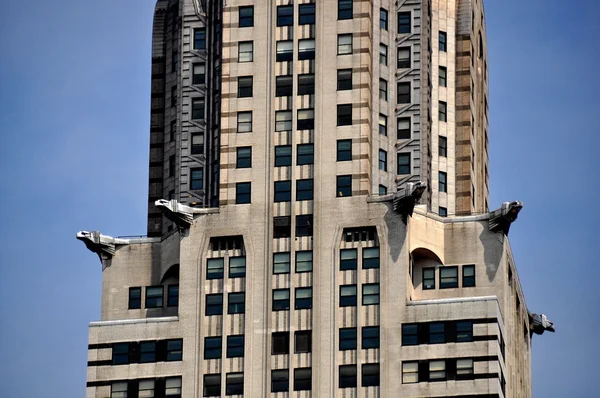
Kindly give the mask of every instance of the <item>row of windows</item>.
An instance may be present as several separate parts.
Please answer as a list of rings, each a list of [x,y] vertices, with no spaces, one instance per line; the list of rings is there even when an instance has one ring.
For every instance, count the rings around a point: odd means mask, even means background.
[[[165,379],[150,379],[134,380],[113,382],[111,385],[111,398],[146,397],[182,398],[182,384],[181,377],[170,377]]]
[[[339,351],[354,350],[358,349],[357,340],[357,327],[351,328],[343,328],[339,329]],[[364,349],[380,348],[380,330],[379,326],[371,326],[369,327],[362,327],[362,333],[361,348]]]
[[[445,322],[417,323],[413,324],[402,324],[402,345],[407,346],[425,344],[441,344],[455,342],[473,342],[473,321],[447,321]]]
[[[451,288],[459,288],[458,266],[445,266],[439,268],[439,285],[440,289]],[[462,268],[462,287],[473,287],[476,285],[475,272],[475,265],[464,265]],[[435,267],[423,268],[422,281],[422,288],[425,290],[435,289],[436,287]]]
[[[223,314],[223,296],[222,292],[217,294],[206,294],[205,313],[206,316],[221,315]],[[228,303],[227,314],[245,314],[245,292],[235,292],[233,293],[228,293]]]
[[[168,361],[182,361],[182,339],[173,339],[169,340],[146,341],[136,342],[112,343],[112,365],[119,365],[137,363],[148,363]]]
[[[164,305],[164,286],[159,285],[157,286],[149,286],[145,287],[145,308],[162,308]],[[142,287],[129,287],[129,294],[128,309],[141,309],[142,297]],[[167,286],[167,299],[166,301],[167,307],[177,307],[179,300],[179,284],[173,284]]]
[[[402,380],[403,384],[409,384],[413,383],[452,380],[471,379],[474,371],[473,359],[469,358],[449,359],[422,361],[403,362],[402,367]]]
[[[205,337],[204,344],[204,359],[218,359],[222,358],[222,336],[216,336],[214,337]],[[226,358],[236,358],[244,356],[244,335],[232,335],[227,337]]]
[[[242,372],[233,372],[231,373],[227,373],[225,379],[226,384],[225,391],[225,395],[239,395],[243,394],[244,386],[244,377]],[[205,374],[203,378],[204,383],[203,394],[204,397],[217,397],[221,396],[221,374]]]

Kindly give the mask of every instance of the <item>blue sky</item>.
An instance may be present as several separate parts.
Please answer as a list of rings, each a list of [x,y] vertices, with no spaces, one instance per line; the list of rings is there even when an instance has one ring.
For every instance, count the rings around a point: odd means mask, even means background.
[[[85,395],[88,321],[100,319],[101,267],[97,258],[75,239],[76,230],[99,230],[110,235],[145,234],[150,80],[150,47],[153,0],[55,1],[30,0],[6,2],[0,15],[0,175],[1,198],[0,217],[1,280],[6,282],[0,290],[0,395],[16,398],[77,398]],[[497,207],[503,200],[523,200],[525,207],[511,231],[511,241],[529,309],[547,313],[557,326],[557,333],[533,337],[533,363],[534,397],[596,397],[600,350],[596,335],[600,328],[597,260],[592,256],[599,216],[595,206],[599,199],[598,121],[600,82],[596,69],[600,61],[599,26],[600,3],[590,0],[565,1],[551,0],[486,1],[489,49],[490,95],[491,207]]]

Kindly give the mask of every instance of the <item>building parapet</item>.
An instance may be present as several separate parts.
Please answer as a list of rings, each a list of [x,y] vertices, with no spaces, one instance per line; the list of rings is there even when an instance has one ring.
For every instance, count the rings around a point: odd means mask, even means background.
[[[119,325],[145,324],[155,323],[159,323],[178,322],[179,318],[176,316],[172,316],[170,317],[144,318],[103,321],[98,321],[90,322],[89,326],[92,327],[118,326]]]

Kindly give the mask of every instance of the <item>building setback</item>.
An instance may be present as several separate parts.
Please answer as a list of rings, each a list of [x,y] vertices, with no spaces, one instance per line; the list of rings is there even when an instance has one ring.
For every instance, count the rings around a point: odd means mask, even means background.
[[[550,321],[527,310],[507,235],[523,204],[511,201],[489,212],[488,137],[488,72],[483,0],[322,1],[208,0],[157,0],[153,26],[148,237],[116,238],[84,230],[76,236],[102,260],[102,319],[89,325],[87,397],[444,397],[531,397],[531,334],[555,329]]]

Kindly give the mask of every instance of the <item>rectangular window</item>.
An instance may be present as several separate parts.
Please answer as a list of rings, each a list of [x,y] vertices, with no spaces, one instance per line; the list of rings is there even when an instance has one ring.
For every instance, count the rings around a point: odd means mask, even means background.
[[[379,170],[386,171],[387,173],[387,152],[384,150],[380,149],[379,152],[379,159],[378,166]]]
[[[418,362],[403,362],[402,367],[402,383],[404,384],[419,383],[419,366]]]
[[[339,365],[339,388],[353,388],[357,387],[357,365],[353,364],[354,365]]]
[[[440,31],[439,34],[439,51],[446,52],[447,50],[447,36],[446,32]]]
[[[251,182],[239,182],[241,183],[236,183],[236,204],[247,204],[251,203]]]
[[[192,134],[191,143],[192,147],[191,148],[191,153],[194,154],[203,154],[204,152],[204,138],[203,134]]]
[[[447,192],[447,173],[445,172],[441,172],[440,170],[439,175],[439,191],[442,192]]]
[[[190,170],[190,190],[199,190],[203,189],[203,168],[195,168]]]
[[[362,387],[379,386],[380,382],[380,376],[379,363],[373,364],[362,364]]]
[[[447,137],[441,136],[439,136],[439,144],[438,148],[439,156],[444,157],[448,156],[447,155]]]
[[[411,20],[411,13],[409,12],[399,12],[398,15],[398,33],[401,34],[411,33],[411,29],[412,25]]]
[[[244,112],[238,112],[237,115],[237,132],[240,133],[248,132],[252,132],[252,112],[250,111],[246,111]]]
[[[222,339],[219,335],[219,337],[205,337],[204,354],[204,359],[214,359],[221,358],[222,354]]]
[[[401,153],[397,154],[397,174],[402,175],[407,174],[411,174],[411,154],[409,153]]]
[[[113,382],[111,385],[111,398],[127,398],[128,394],[128,383],[126,382]]]
[[[169,173],[168,175],[171,177],[175,176],[176,166],[176,162],[175,155],[171,155],[169,158],[169,165],[168,169]]]
[[[299,25],[315,24],[315,3],[308,3],[306,4],[299,4]]]
[[[437,380],[445,380],[446,378],[446,364],[444,360],[439,360],[437,361],[429,361],[429,379],[430,381]]]
[[[308,330],[302,331],[295,331],[295,353],[309,353],[313,350],[311,349],[312,345],[312,331]]]
[[[469,342],[473,341],[473,323],[470,321],[458,321],[456,324],[456,331],[457,335],[456,342]]]
[[[418,345],[418,324],[402,324],[402,345],[405,346]]]
[[[355,306],[357,305],[357,284],[351,285],[344,285],[340,286],[340,307]]]
[[[297,112],[297,130],[308,130],[314,128],[314,109],[299,109]]]
[[[449,288],[458,288],[458,267],[454,266],[455,267],[444,267],[440,268],[440,289]]]
[[[471,359],[457,359],[456,364],[456,372],[457,378],[461,378],[457,376],[465,376],[472,375],[474,372],[473,360]]]
[[[400,82],[398,83],[397,84],[397,104],[407,104],[411,103],[411,86],[410,82]]]
[[[311,390],[312,372],[311,368],[298,368],[294,370],[294,391],[306,391]]]
[[[310,95],[314,94],[315,90],[315,78],[314,74],[299,74],[298,77],[298,90],[297,95]]]
[[[439,105],[438,120],[444,122],[448,121],[447,120],[447,103],[442,101],[439,101]]]
[[[298,201],[313,200],[313,179],[303,179],[296,181],[296,200]]]
[[[282,252],[280,253],[273,253],[273,274],[290,274],[290,252]]]
[[[245,314],[245,292],[239,292],[237,293],[228,293],[228,314]]]
[[[238,88],[237,97],[239,98],[243,98],[252,97],[253,95],[253,77],[251,76],[245,76],[241,77],[238,77]]]
[[[205,98],[201,97],[199,98],[193,98],[192,101],[192,119],[195,120],[204,120],[205,118]]]
[[[296,218],[296,237],[309,236],[313,235],[313,215],[297,215]]]
[[[130,349],[130,343],[114,343],[112,346],[112,364],[115,365],[127,364],[130,363],[130,355],[129,357]]]
[[[297,144],[297,165],[308,165],[314,163],[314,144]]]
[[[180,398],[181,396],[181,389],[182,385],[181,378],[179,377],[170,377],[165,380],[165,397]]]
[[[386,9],[382,8],[380,8],[380,29],[387,30],[388,30],[388,12]]]
[[[439,216],[443,217],[447,217],[448,214],[447,209],[448,208],[440,206],[438,209],[438,212]]]
[[[339,351],[349,350],[353,350],[357,349],[357,328],[341,328],[339,331]]]
[[[362,306],[373,305],[379,305],[379,284],[377,283],[375,284],[362,284]]]
[[[287,96],[291,96],[293,92],[293,75],[286,75],[282,76],[276,76],[276,96],[278,97]]]
[[[466,265],[462,267],[463,275],[462,287],[473,287],[476,285],[475,274],[475,265]]]
[[[379,53],[379,60],[380,64],[387,66],[388,62],[388,47],[385,45],[381,43],[380,42]]]
[[[312,287],[307,287],[305,288],[295,288],[295,310],[304,309],[312,309]]]
[[[275,115],[275,131],[279,132],[280,131],[292,131],[292,111],[277,111]]]
[[[312,251],[296,251],[296,263],[295,272],[297,273],[312,272]]]
[[[352,104],[340,104],[338,105],[337,106],[337,126],[342,126],[351,125],[352,123]]]
[[[198,63],[193,65],[193,71],[192,84],[195,85],[205,84],[205,64],[203,63]]]
[[[249,62],[253,62],[253,41],[242,41],[238,43],[238,62],[241,63]]]
[[[141,307],[141,287],[130,287],[129,290],[129,294],[128,309],[140,309]]]
[[[194,29],[194,49],[199,50],[204,50],[206,47],[206,29],[204,28],[196,28],[198,29]]]
[[[226,373],[226,391],[225,395],[243,395],[244,378],[242,372],[237,372],[235,373]]]
[[[362,327],[362,349],[366,349],[379,348],[380,346],[380,329],[378,325],[373,327]]]
[[[272,355],[289,354],[289,331],[283,332],[272,332]]]
[[[410,68],[411,66],[411,49],[408,47],[400,47],[402,48],[398,48],[397,61],[397,68],[399,69],[403,69]]]
[[[350,34],[339,34],[338,37],[338,50],[337,54],[340,55],[351,54],[352,52],[352,35]]]
[[[338,0],[338,20],[343,20],[352,19],[353,17],[353,0]]]
[[[411,137],[411,119],[409,118],[397,118],[397,139],[410,139]]]
[[[435,289],[435,268],[423,268],[423,278],[422,282],[423,286],[423,290],[428,290]]]
[[[441,344],[445,343],[445,324],[440,322],[435,323],[429,323],[429,344]]]
[[[175,85],[171,87],[171,92],[170,103],[171,107],[175,107],[177,104],[177,100],[178,96],[177,91],[177,85]]]
[[[276,61],[280,62],[293,61],[293,40],[287,40],[285,41],[277,41],[276,46]]]
[[[138,384],[138,397],[142,398],[143,397],[155,397],[155,380],[140,380]]]
[[[177,130],[177,122],[176,120],[172,120],[170,123],[169,136],[169,141],[172,142],[176,139],[175,138]]]
[[[146,288],[145,308],[159,308],[163,307],[163,286],[150,286]]]
[[[357,270],[357,249],[340,249],[340,270]]]
[[[440,66],[439,69],[439,86],[442,87],[447,87],[447,68],[442,66]]]
[[[291,146],[287,145],[282,145],[280,146],[275,146],[275,158],[274,163],[275,167],[281,167],[290,166],[292,162],[292,151]]]
[[[336,181],[336,187],[337,197],[347,197],[352,196],[352,175],[346,175],[344,176],[337,176]]]
[[[387,136],[387,116],[383,115],[384,114],[379,114],[379,134],[386,136]]]
[[[206,297],[206,306],[205,310],[206,316],[222,315],[223,311],[223,294],[207,294]]]
[[[245,27],[253,27],[254,25],[254,7],[252,6],[241,6],[243,7],[239,7],[238,12],[239,26],[240,28]]]
[[[288,310],[290,309],[290,289],[275,289],[272,294],[273,298],[273,311],[277,311]]]
[[[281,216],[279,217],[274,217],[273,221],[274,225],[274,239],[281,238],[286,238],[291,236],[291,216]]]
[[[232,335],[227,337],[227,349],[226,354],[227,358],[235,358],[244,356],[244,335]]]
[[[250,168],[252,164],[252,148],[250,147],[238,147],[237,150],[236,168]]]
[[[315,39],[302,39],[298,41],[298,60],[310,60],[315,59]]]
[[[168,285],[167,291],[167,306],[170,307],[176,307],[178,306],[179,296],[179,286],[178,284],[174,284],[172,285]]]
[[[388,82],[384,79],[379,79],[379,99],[386,101],[388,100]]]
[[[219,397],[221,394],[221,374],[205,374],[203,377],[204,382],[203,395],[205,397]]]
[[[276,370],[271,370],[271,392],[285,392],[289,391],[289,369],[280,369]]]
[[[351,161],[352,159],[352,142],[349,138],[348,140],[337,140],[337,161]]]
[[[337,72],[337,90],[339,91],[350,90],[352,89],[352,69],[339,69]]]
[[[362,252],[363,256],[363,269],[371,269],[380,267],[380,254],[379,247],[372,247],[370,248],[364,248]]]
[[[291,180],[286,180],[284,181],[275,181],[274,186],[274,202],[287,202],[291,201]]]
[[[379,186],[379,190],[378,192],[380,196],[387,195],[388,191],[386,186],[380,184]]]
[[[224,258],[207,258],[207,264],[206,279],[210,280],[213,279],[222,279],[224,274]]]
[[[291,5],[285,5],[281,6],[277,6],[277,26],[292,26],[293,24],[293,6]]]
[[[174,339],[172,340],[166,340],[166,361],[182,361],[182,339]]]

